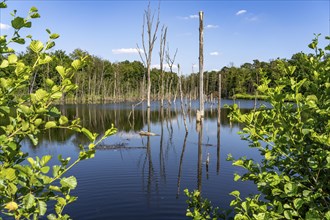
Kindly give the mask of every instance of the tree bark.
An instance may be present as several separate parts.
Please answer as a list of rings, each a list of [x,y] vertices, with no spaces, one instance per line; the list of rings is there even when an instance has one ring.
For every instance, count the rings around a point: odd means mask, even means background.
[[[200,98],[200,115],[203,119],[204,115],[204,99],[203,82],[203,70],[204,64],[203,51],[204,44],[203,35],[204,26],[203,25],[203,18],[204,14],[203,11],[200,11],[199,14],[199,70],[200,78],[199,76],[200,86],[199,96]],[[197,120],[199,121],[198,118]]]
[[[217,124],[218,122],[218,127],[220,127],[221,121],[221,94],[222,96],[221,91],[222,87],[221,86],[221,82],[222,84],[221,79],[221,73],[219,73],[219,78],[218,93],[218,119]]]
[[[157,38],[156,36],[158,29],[159,23],[160,23],[159,19],[160,7],[158,7],[158,14],[156,23],[155,28],[153,31],[152,28],[154,21],[154,14],[152,14],[150,6],[150,2],[149,2],[147,10],[145,10],[143,19],[142,32],[142,42],[143,52],[145,56],[143,59],[142,53],[138,45],[138,50],[140,57],[142,61],[145,65],[147,69],[147,79],[148,83],[147,88],[147,108],[150,108],[150,102],[151,96],[150,98],[151,88],[151,79],[150,75],[151,69],[152,53],[154,45],[155,42]],[[145,36],[144,37],[145,30],[145,23],[147,26],[146,30],[148,37],[147,35],[148,40],[148,44],[146,47]]]

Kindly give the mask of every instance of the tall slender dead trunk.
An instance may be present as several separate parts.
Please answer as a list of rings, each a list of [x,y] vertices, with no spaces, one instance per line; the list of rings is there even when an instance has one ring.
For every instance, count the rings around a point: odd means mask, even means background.
[[[166,40],[167,34],[167,27],[165,27],[163,26],[161,31],[160,46],[159,56],[160,58],[160,64],[161,78],[160,95],[160,101],[161,107],[163,107],[164,101],[164,74],[163,65],[165,53]]]
[[[204,17],[203,19],[204,14],[203,11],[200,11],[199,14],[199,89],[200,105],[199,114],[202,119],[204,116],[204,100],[203,81],[203,73],[204,63],[203,50],[204,46],[203,31],[204,29],[203,22]],[[201,121],[198,119],[197,117],[197,121]]]
[[[219,82],[218,89],[218,122],[217,120],[218,127],[220,127],[221,121],[221,94],[222,96],[221,89],[222,89],[221,84],[222,83],[221,80],[221,73],[219,73],[219,80],[218,84]]]
[[[174,54],[173,58],[171,58],[170,54],[169,47],[167,47],[166,56],[166,60],[167,64],[169,67],[171,75],[171,78],[169,87],[168,91],[169,91],[168,95],[169,93],[168,100],[169,104],[171,104],[171,91],[173,79],[173,67],[176,57],[178,50],[177,48]]]
[[[147,10],[145,10],[143,19],[142,32],[142,44],[143,50],[142,52],[138,45],[137,44],[139,54],[142,61],[146,67],[147,69],[147,78],[148,82],[147,89],[147,108],[150,108],[151,90],[151,79],[150,75],[151,69],[152,53],[154,45],[155,42],[157,38],[156,36],[158,29],[158,28],[160,21],[159,22],[160,7],[158,7],[158,15],[154,31],[152,27],[154,23],[154,15],[151,11],[150,2],[149,2]],[[147,33],[148,45],[146,45],[145,38],[144,33],[145,35],[145,23],[147,26],[146,31]],[[142,53],[144,54],[144,58],[143,59]]]

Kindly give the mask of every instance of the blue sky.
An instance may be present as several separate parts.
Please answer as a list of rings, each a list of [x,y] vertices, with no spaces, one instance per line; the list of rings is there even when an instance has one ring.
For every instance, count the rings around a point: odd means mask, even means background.
[[[251,62],[255,59],[266,61],[278,58],[290,58],[292,54],[302,51],[311,52],[307,47],[315,33],[322,33],[321,43],[325,45],[324,36],[330,35],[330,5],[329,1],[296,0],[288,1],[281,0],[277,1],[248,1],[231,1],[227,0],[217,1],[169,1],[163,0],[160,6],[160,24],[168,26],[168,43],[172,54],[178,47],[178,55],[175,63],[180,63],[184,75],[193,70],[198,72],[198,11],[204,11],[205,70],[216,70],[232,64],[238,66],[246,62]],[[24,35],[30,34],[36,39],[47,40],[46,28],[62,36],[57,40],[55,49],[62,49],[69,53],[78,47],[92,54],[114,62],[129,60],[140,60],[136,50],[137,44],[141,45],[141,38],[143,15],[149,1],[116,1],[112,0],[94,1],[83,0],[67,1],[44,0],[40,1],[27,0],[23,1],[15,1],[7,0],[8,8],[1,11],[1,35],[10,35],[14,30],[6,28],[10,21],[10,12],[17,8],[19,15],[24,16],[33,5],[38,8],[42,17],[34,21],[32,29],[21,34]],[[154,50],[152,63],[155,67],[159,64],[159,41],[157,41]],[[151,1],[151,8],[156,11],[158,6],[158,1]],[[24,50],[24,47],[14,47],[18,50]]]

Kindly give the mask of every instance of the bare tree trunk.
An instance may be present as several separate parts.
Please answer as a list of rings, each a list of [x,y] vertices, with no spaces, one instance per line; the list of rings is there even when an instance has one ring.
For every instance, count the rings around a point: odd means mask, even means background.
[[[143,52],[145,56],[143,59],[142,53],[138,45],[137,44],[139,54],[142,61],[146,67],[147,69],[147,78],[148,82],[147,89],[147,108],[150,108],[150,103],[151,83],[150,73],[151,71],[151,64],[153,47],[157,37],[156,36],[158,29],[158,28],[160,21],[159,22],[160,7],[158,7],[158,15],[156,23],[155,28],[153,31],[152,28],[154,21],[154,14],[152,14],[150,6],[150,2],[149,2],[147,10],[145,10],[143,19],[142,32],[142,42]],[[148,37],[148,48],[146,47],[145,36],[144,37],[145,31],[145,24],[147,25],[147,29],[146,30]]]
[[[220,127],[221,121],[221,94],[222,96],[221,91],[222,87],[221,86],[221,73],[219,73],[219,78],[218,93],[218,119],[217,124],[218,122],[218,127]]]
[[[160,63],[161,79],[160,100],[161,107],[163,107],[164,101],[164,73],[163,66],[165,51],[166,41],[167,31],[167,27],[165,27],[163,26],[161,31],[160,46],[159,57],[160,55]]]
[[[172,75],[171,77],[168,88],[168,102],[170,106],[172,102],[171,101],[171,96],[172,84],[173,80]]]
[[[171,79],[169,87],[169,94],[168,101],[170,105],[171,103],[171,97],[170,97],[172,85],[173,79],[173,67],[175,60],[178,50],[177,48],[175,52],[175,53],[172,59],[170,56],[169,48],[168,46],[166,53],[166,61],[170,69],[171,77]]]
[[[197,118],[197,121],[200,121],[203,116],[204,118],[204,100],[203,81],[203,67],[204,63],[203,52],[204,43],[203,36],[203,28],[204,30],[203,23],[203,16],[204,14],[201,10],[199,13],[199,72],[200,76],[199,78],[200,84],[199,86],[200,90],[199,94],[200,100],[200,105],[199,114],[201,118]]]
[[[256,72],[256,77],[257,85],[255,91],[255,95],[254,106],[254,110],[256,110],[257,106],[257,100],[258,92],[257,88],[259,84],[259,81],[258,72]]]
[[[104,73],[105,68],[104,61],[102,61],[102,69],[100,81],[98,91],[98,95],[102,96],[101,95],[102,87],[103,83]]]
[[[114,76],[114,82],[113,97],[113,101],[116,102],[116,97],[117,93],[116,95],[117,87],[117,66],[115,67]]]

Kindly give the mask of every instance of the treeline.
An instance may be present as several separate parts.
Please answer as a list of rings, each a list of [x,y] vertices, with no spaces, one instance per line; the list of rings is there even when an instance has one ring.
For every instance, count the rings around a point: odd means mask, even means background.
[[[145,99],[146,95],[146,69],[140,61],[133,61],[113,62],[90,54],[85,50],[77,49],[69,54],[62,50],[56,50],[49,55],[56,58],[49,63],[38,67],[32,75],[30,82],[29,91],[23,91],[23,93],[30,93],[39,88],[45,87],[47,78],[52,79],[55,83],[59,83],[61,79],[56,71],[55,67],[59,65],[65,66],[69,66],[73,60],[83,56],[88,56],[87,63],[74,77],[73,81],[78,87],[75,93],[65,94],[65,101],[84,103],[85,102],[98,102],[107,101],[111,102],[128,101],[137,101]],[[284,72],[277,66],[280,62],[285,63],[285,66],[294,65],[296,68],[295,75],[302,79],[308,79],[311,74],[309,65],[306,61],[313,58],[314,54],[304,54],[303,52],[294,54],[290,59],[277,59],[266,62],[255,60],[251,63],[245,63],[238,67],[232,65],[226,66],[218,71],[204,72],[204,88],[205,94],[209,100],[218,97],[219,79],[219,74],[221,74],[222,80],[222,96],[225,98],[245,97],[254,96],[256,93],[256,88],[260,83],[261,78],[265,76],[273,82],[282,77]],[[165,100],[171,103],[178,97],[178,76],[176,72],[165,71],[163,76]],[[182,76],[182,84],[184,96],[189,99],[197,99],[199,91],[199,73],[189,73],[191,74]],[[154,101],[160,99],[161,85],[161,74],[159,69],[154,68],[151,72],[151,96]],[[28,48],[25,52],[21,52],[18,57],[31,66],[35,60],[34,53]]]

